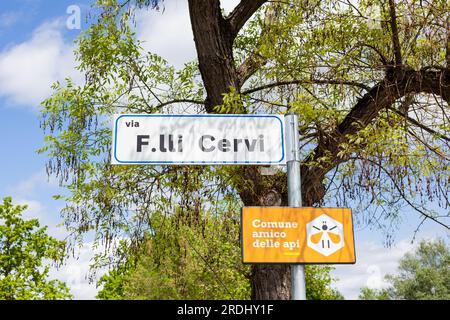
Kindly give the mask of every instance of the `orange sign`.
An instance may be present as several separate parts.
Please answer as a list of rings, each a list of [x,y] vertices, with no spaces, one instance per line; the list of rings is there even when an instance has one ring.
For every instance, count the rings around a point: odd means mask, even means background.
[[[242,212],[242,246],[244,263],[278,263],[345,264],[352,264],[356,262],[351,209],[347,208],[316,208],[304,207],[300,208],[284,207],[243,207]]]

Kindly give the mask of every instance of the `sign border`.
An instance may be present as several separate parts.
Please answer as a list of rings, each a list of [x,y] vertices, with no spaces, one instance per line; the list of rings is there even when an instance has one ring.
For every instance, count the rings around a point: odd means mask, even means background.
[[[113,156],[117,164],[144,164],[165,165],[169,164],[174,165],[186,165],[190,164],[195,165],[267,165],[274,164],[285,165],[285,134],[284,121],[280,119],[282,115],[272,115],[268,114],[262,115],[255,114],[251,115],[241,114],[199,114],[195,115],[179,114],[120,114],[115,121],[113,144]],[[282,156],[280,160],[276,161],[257,161],[253,162],[249,161],[232,162],[228,161],[154,161],[122,161],[117,158],[117,131],[118,127],[117,122],[121,117],[164,117],[187,118],[191,117],[196,118],[208,117],[227,118],[275,118],[280,121],[281,127]]]
[[[353,216],[353,212],[352,208],[332,207],[313,207],[309,206],[303,207],[276,206],[267,207],[265,206],[247,206],[245,207],[241,207],[241,219],[240,223],[241,225],[240,230],[241,242],[240,240],[241,250],[241,259],[242,263],[246,265],[261,264],[280,264],[303,265],[327,265],[331,264],[342,265],[352,265],[356,264],[357,258],[355,243],[354,223]],[[244,262],[244,245],[243,222],[243,208],[283,208],[302,209],[306,208],[319,209],[349,209],[350,211],[352,226],[352,231],[354,254],[354,262]]]

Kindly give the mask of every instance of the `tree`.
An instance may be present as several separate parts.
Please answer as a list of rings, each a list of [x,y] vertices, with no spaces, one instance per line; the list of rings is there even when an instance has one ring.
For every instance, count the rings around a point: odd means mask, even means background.
[[[437,239],[433,241],[428,241],[422,240],[414,252],[405,254],[400,261],[397,274],[385,276],[391,285],[388,289],[374,290],[367,288],[363,288],[360,295],[360,299],[368,300],[375,299],[426,300],[450,300],[450,249],[443,239]]]
[[[384,289],[376,290],[378,289],[372,289],[367,287],[363,287],[362,289],[361,287],[360,293],[358,298],[361,300],[390,300],[390,298],[388,290]]]
[[[116,270],[112,270],[107,274],[102,276],[99,280],[97,284],[98,288],[100,285],[102,288],[97,294],[96,298],[102,300],[120,300],[124,299],[125,295],[124,289],[125,281],[125,277],[129,274],[128,270],[123,272]]]
[[[49,266],[44,264],[45,259],[49,259],[55,262],[61,262],[65,255],[65,243],[57,240],[49,236],[45,233],[46,227],[39,228],[39,223],[37,219],[23,220],[21,212],[27,208],[27,206],[12,206],[12,198],[6,197],[0,207],[0,299],[5,300],[20,300],[24,299],[28,300],[43,299],[68,299],[72,297],[68,289],[65,284],[57,280],[48,280]]]
[[[305,278],[307,279],[306,286],[306,300],[344,300],[343,295],[336,289],[332,287],[332,284],[336,279],[332,277],[330,273],[334,268],[330,266],[310,265],[305,265]]]
[[[400,261],[397,275],[388,275],[387,280],[392,284],[393,290],[392,296],[396,299],[416,300],[429,299],[433,299],[450,300],[450,249],[443,239],[438,239],[434,241],[421,241],[417,249],[412,253],[407,253]]]
[[[224,15],[219,0],[189,0],[188,4],[198,61],[186,64],[182,70],[176,70],[155,54],[142,52],[131,23],[136,8],[160,5],[157,1],[98,1],[99,18],[78,40],[77,56],[80,70],[86,74],[86,84],[78,86],[69,81],[55,84],[53,96],[43,102],[42,125],[47,134],[45,147],[40,150],[49,154],[48,172],[60,177],[72,193],[63,212],[67,225],[80,238],[87,230],[95,230],[99,239],[112,243],[111,239],[124,236],[131,238],[130,247],[138,247],[155,207],[164,207],[168,215],[173,209],[168,199],[194,207],[200,197],[214,205],[214,197],[236,196],[245,206],[287,205],[286,176],[283,170],[272,176],[261,175],[257,166],[204,168],[146,167],[114,167],[109,164],[110,138],[109,116],[116,112],[138,113],[171,112],[174,107],[187,109],[192,112],[247,113],[261,112],[276,113],[295,112],[301,115],[299,128],[304,159],[301,170],[303,201],[306,206],[329,204],[343,206],[354,205],[358,223],[379,226],[391,239],[400,208],[409,206],[427,220],[449,230],[444,219],[448,214],[450,180],[448,167],[449,141],[450,62],[449,3],[444,0],[402,2],[366,0],[354,4],[350,1],[304,1],[272,2],[261,0],[242,0],[230,14]],[[254,265],[252,269],[252,297],[259,299],[288,299],[290,295],[290,269],[288,265]]]

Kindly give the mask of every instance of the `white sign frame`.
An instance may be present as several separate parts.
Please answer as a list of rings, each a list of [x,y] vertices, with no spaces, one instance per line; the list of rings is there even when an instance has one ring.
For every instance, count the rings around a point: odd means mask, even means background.
[[[197,114],[193,115],[181,114],[118,114],[114,116],[113,133],[113,138],[111,160],[113,165],[194,165],[285,165],[286,163],[285,128],[284,116],[280,115],[266,114]],[[197,118],[240,118],[272,118],[277,119],[280,125],[279,130],[280,130],[281,146],[281,158],[277,161],[197,161],[170,161],[152,160],[140,161],[119,159],[117,156],[117,138],[119,134],[118,131],[119,126],[117,122],[124,117],[137,118]]]

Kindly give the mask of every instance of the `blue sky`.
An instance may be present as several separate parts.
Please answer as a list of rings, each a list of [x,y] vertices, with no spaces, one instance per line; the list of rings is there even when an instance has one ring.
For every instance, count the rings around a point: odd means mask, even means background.
[[[20,82],[26,78],[32,79],[41,85],[48,86],[48,84],[39,81],[53,78],[56,73],[50,70],[41,78],[37,75],[32,75],[36,71],[31,69],[18,71],[20,75],[15,75],[17,79],[13,80],[9,77],[2,76],[1,85],[13,81],[19,83],[14,87],[0,89],[0,105],[4,120],[0,129],[1,138],[0,147],[4,156],[0,157],[1,170],[0,175],[0,190],[4,193],[6,187],[18,181],[27,179],[32,173],[42,169],[45,159],[36,155],[35,151],[42,143],[42,132],[39,127],[38,112],[38,104],[40,92],[28,93],[34,89],[24,85],[20,87]],[[43,50],[39,45],[45,46],[45,42],[33,44],[33,33],[45,24],[56,24],[53,28],[49,26],[45,30],[50,38],[52,30],[60,32],[68,47],[71,41],[79,34],[81,30],[71,30],[57,26],[64,23],[67,7],[75,2],[71,1],[24,0],[0,1],[0,45],[3,61],[6,55],[10,54],[10,59],[6,59],[6,63],[13,62],[19,64],[25,60],[34,61],[30,51],[28,56],[18,50],[19,46],[29,43],[29,49],[34,47],[36,53]],[[89,1],[79,1],[80,8],[85,8]],[[44,65],[37,70],[48,68],[50,66]],[[55,51],[64,49],[55,45]],[[51,69],[58,69],[58,65],[52,65]],[[21,57],[13,60],[14,54]],[[11,66],[12,70],[17,66]]]
[[[61,221],[58,213],[65,203],[53,200],[51,196],[61,192],[56,181],[47,179],[45,172],[45,156],[36,154],[36,150],[42,146],[43,134],[39,126],[39,102],[51,93],[50,86],[52,82],[70,76],[81,82],[81,77],[74,69],[73,40],[86,26],[84,22],[90,6],[91,0],[74,1],[66,0],[16,0],[0,2],[0,110],[2,115],[0,129],[0,197],[12,195],[16,202],[29,204],[28,217],[38,217],[42,223],[48,225],[51,233],[62,240],[66,234],[65,229],[56,227]],[[353,266],[338,266],[334,274],[341,279],[337,285],[347,298],[357,298],[359,286],[368,285],[376,288],[384,285],[382,278],[385,273],[395,271],[399,257],[415,246],[409,243],[419,222],[419,215],[408,208],[402,213],[403,221],[400,226],[392,248],[383,247],[384,235],[376,229],[364,228],[356,228],[355,236],[358,263]],[[195,58],[195,53],[185,0],[166,1],[166,12],[142,12],[137,15],[137,34],[140,39],[147,40],[145,48],[161,55],[176,66]],[[95,295],[95,285],[89,284],[85,277],[87,273],[91,251],[88,244],[79,251],[79,260],[71,259],[62,269],[53,271],[52,275],[68,282],[77,299],[92,299]],[[66,11],[70,5],[77,5],[81,11],[81,29],[69,30],[65,23],[70,16]],[[446,236],[444,229],[433,223],[426,222],[418,235],[418,239],[439,236]],[[224,6],[230,9],[236,1],[225,1]]]

